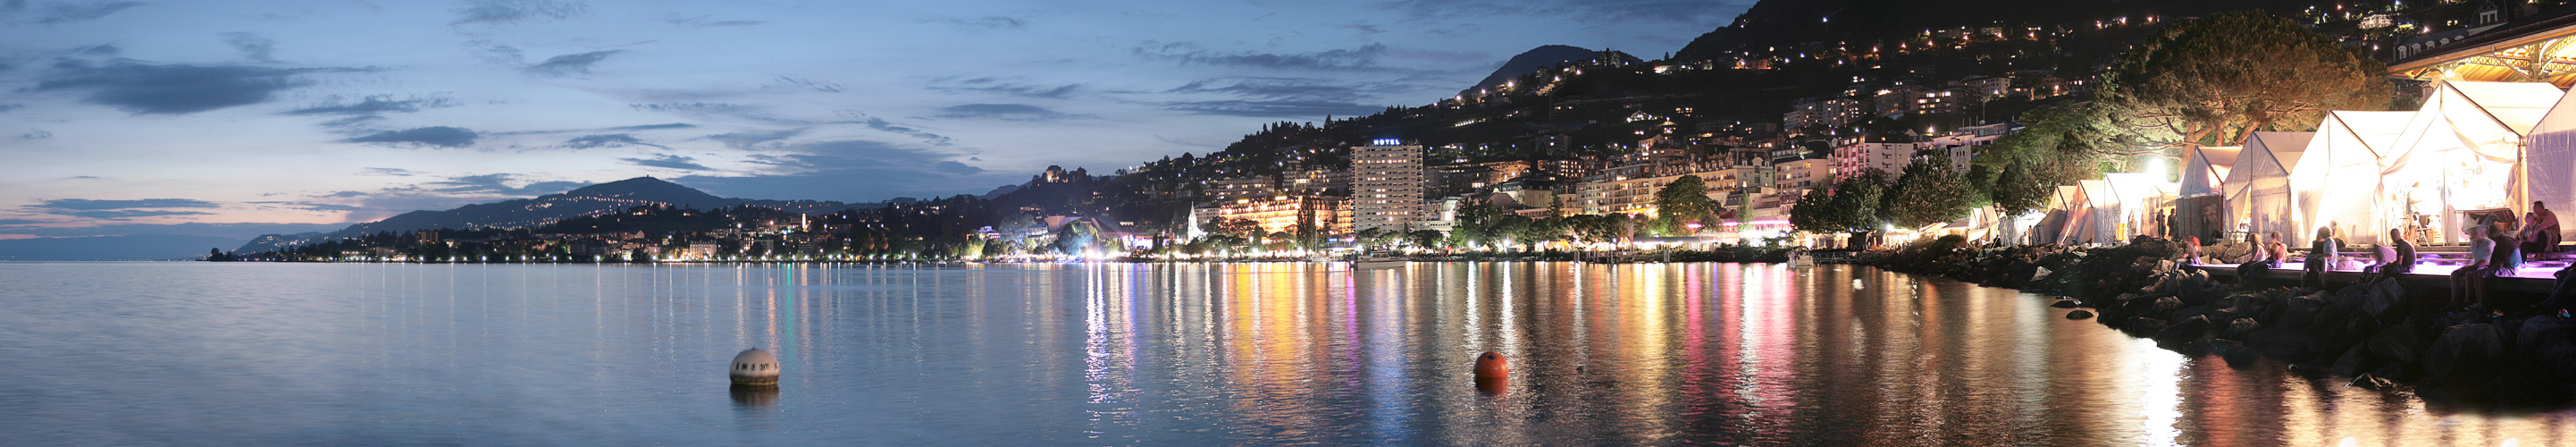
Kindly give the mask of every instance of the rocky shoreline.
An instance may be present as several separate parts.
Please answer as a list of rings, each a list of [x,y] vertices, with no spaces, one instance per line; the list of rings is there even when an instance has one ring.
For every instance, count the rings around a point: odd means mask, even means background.
[[[2061,298],[2052,306],[2071,309],[2066,318],[2090,318],[2135,337],[2153,338],[2160,347],[2194,356],[2216,355],[2236,367],[2253,367],[2257,358],[2268,357],[2289,364],[2292,371],[2370,388],[2403,387],[2434,403],[2523,408],[2563,408],[2576,404],[2576,321],[2552,315],[2493,314],[2481,305],[2446,310],[2447,290],[2410,290],[2395,279],[2332,285],[2326,290],[2302,287],[2245,287],[2213,281],[2205,271],[2179,266],[2171,259],[2178,247],[2162,239],[2138,238],[2120,246],[2093,248],[2045,246],[1974,247],[1952,237],[1856,255],[1856,262],[1899,272],[1932,275]]]

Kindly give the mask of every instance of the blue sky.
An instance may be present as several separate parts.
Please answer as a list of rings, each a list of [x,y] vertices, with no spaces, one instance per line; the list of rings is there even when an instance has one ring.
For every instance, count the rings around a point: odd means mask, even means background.
[[[1652,59],[1730,21],[1752,1],[1070,2],[588,2],[559,0],[393,1],[0,1],[0,156],[0,238],[163,233],[238,236],[336,227],[410,211],[555,193],[584,184],[651,175],[732,197],[861,201],[985,192],[1055,164],[1106,172],[1168,155],[1211,152],[1270,121],[1311,121],[1434,102],[1480,79],[1512,55],[1547,43],[1618,49]]]

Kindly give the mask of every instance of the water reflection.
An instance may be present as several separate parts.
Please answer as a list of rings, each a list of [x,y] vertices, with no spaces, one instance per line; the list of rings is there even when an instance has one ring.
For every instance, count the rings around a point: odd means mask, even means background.
[[[244,265],[212,270],[150,265],[0,265],[0,281],[30,290],[1,297],[0,363],[22,368],[22,383],[0,385],[0,433],[39,434],[31,442],[280,444],[353,439],[504,444],[598,443],[1177,444],[1521,444],[2126,445],[2576,445],[2571,413],[2494,414],[2429,407],[2408,393],[2346,387],[2342,378],[2301,376],[2265,361],[2237,369],[2214,357],[2184,357],[2086,321],[2064,320],[2038,296],[1853,267],[1716,264],[1416,263],[1403,268],[1355,271],[1331,263],[901,266],[761,265]],[[750,346],[772,350],[784,364],[780,387],[719,397],[725,359]],[[1511,360],[1510,381],[1475,381],[1473,357],[1490,350]]]

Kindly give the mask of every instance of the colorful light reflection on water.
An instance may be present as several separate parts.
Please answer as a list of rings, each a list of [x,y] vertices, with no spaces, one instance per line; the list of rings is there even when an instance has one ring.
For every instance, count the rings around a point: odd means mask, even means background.
[[[2576,445],[2569,412],[2499,415],[2431,409],[2408,394],[2343,387],[2341,378],[2301,378],[2271,364],[2236,369],[2215,358],[2187,358],[2085,321],[2065,320],[2039,296],[1854,267],[1727,264],[1417,263],[1401,269],[1351,271],[1334,264],[1072,264],[941,267],[777,265],[673,266],[0,264],[0,279],[20,292],[1,297],[0,363],[19,367],[20,380],[0,382],[0,431],[33,440],[90,443],[519,443],[1336,444],[2307,445]],[[777,393],[727,393],[721,362],[750,346],[773,348],[786,366]],[[1477,391],[1469,366],[1486,350],[1511,358],[1512,378],[1499,395]]]

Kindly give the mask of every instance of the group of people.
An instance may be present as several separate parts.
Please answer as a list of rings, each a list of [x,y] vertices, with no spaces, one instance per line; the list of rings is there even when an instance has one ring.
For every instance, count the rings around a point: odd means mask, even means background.
[[[2493,221],[2480,217],[2462,232],[2469,237],[2468,263],[2450,273],[2451,297],[2446,304],[2452,309],[2480,303],[2499,314],[2505,306],[2489,299],[2487,278],[2509,276],[2524,264],[2526,256],[2556,250],[2561,237],[2556,215],[2539,202],[2535,202],[2516,232],[2504,229],[2512,222]],[[2373,253],[2374,263],[2359,269],[2364,273],[2361,282],[2366,283],[2413,271],[2417,263],[2416,248],[2398,229],[2390,229],[2385,243],[2378,245]],[[2330,225],[2318,229],[2303,267],[2302,286],[2323,287],[2323,272],[2338,270],[2334,265],[2344,247]],[[2239,278],[2250,278],[2267,270],[2280,268],[2290,254],[2280,232],[2268,232],[2260,240],[2248,233],[2246,243],[2254,248],[2238,267]],[[2555,290],[2539,305],[2567,316],[2570,307],[2576,307],[2576,269],[2560,269]],[[2201,261],[2200,242],[2195,236],[2183,239],[2184,257],[2195,262]]]

